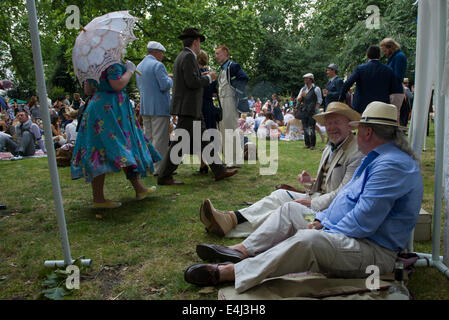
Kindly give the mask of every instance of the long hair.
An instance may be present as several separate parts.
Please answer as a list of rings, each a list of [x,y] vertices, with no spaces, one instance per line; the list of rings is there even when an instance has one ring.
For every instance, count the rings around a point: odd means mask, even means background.
[[[419,157],[415,154],[413,150],[410,146],[406,137],[402,130],[397,127],[375,124],[365,124],[370,127],[371,127],[376,135],[381,139],[393,142],[398,148],[404,152],[409,155],[416,161],[420,163]]]

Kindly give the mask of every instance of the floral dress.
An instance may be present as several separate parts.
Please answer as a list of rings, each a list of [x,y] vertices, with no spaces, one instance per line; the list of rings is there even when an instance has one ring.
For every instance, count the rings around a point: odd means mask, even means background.
[[[135,120],[131,104],[125,90],[115,91],[110,85],[108,80],[118,80],[126,71],[125,65],[115,64],[105,70],[100,79],[97,92],[92,98],[83,115],[76,142],[71,163],[71,173],[72,179],[85,178],[87,182],[91,182],[94,177],[110,172],[118,172],[124,167],[136,168],[141,177],[145,177],[147,169],[154,171],[153,163],[162,160],[160,155],[144,135],[139,123]]]

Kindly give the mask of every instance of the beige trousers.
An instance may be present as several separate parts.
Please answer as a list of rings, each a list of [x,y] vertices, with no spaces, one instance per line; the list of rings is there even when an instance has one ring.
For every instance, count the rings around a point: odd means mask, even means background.
[[[162,157],[164,156],[168,149],[169,145],[170,118],[171,117],[165,116],[156,116],[142,115],[143,120],[144,132],[146,136]],[[162,161],[158,161],[160,162],[154,163],[155,174],[159,174],[160,166],[161,168]]]
[[[265,222],[242,243],[251,257],[235,264],[235,289],[240,293],[252,288],[267,278],[308,271],[325,273],[329,276],[348,278],[360,278],[367,277],[366,268],[371,265],[377,265],[381,274],[392,272],[396,258],[396,253],[365,239],[354,239],[341,234],[329,233],[323,230],[306,229],[308,223],[304,220],[301,206],[294,202],[288,202],[271,214]]]
[[[273,212],[284,204],[294,200],[306,198],[305,194],[280,189],[273,191],[270,195],[263,198],[249,207],[238,210],[248,221],[237,226],[225,235],[226,237],[235,238],[246,237],[259,227]],[[307,215],[311,215],[315,213],[312,210],[302,205],[299,206],[305,207],[301,210]],[[313,193],[312,199],[320,195],[320,193]]]

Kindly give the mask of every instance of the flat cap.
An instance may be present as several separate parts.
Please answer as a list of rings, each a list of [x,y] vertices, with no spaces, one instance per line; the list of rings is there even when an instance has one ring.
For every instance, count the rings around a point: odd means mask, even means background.
[[[149,41],[147,45],[147,49],[155,50],[159,50],[163,52],[167,51],[166,50],[164,46],[158,42],[154,41]]]

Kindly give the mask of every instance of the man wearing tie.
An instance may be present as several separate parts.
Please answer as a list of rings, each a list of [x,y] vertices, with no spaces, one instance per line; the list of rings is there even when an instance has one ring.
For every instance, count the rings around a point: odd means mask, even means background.
[[[323,91],[325,98],[324,111],[326,111],[327,107],[331,102],[338,101],[341,89],[343,86],[343,80],[341,79],[337,76],[338,70],[338,68],[336,64],[331,63],[327,68],[326,72],[328,77],[329,77],[329,81]]]

